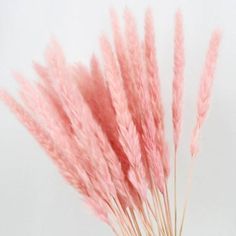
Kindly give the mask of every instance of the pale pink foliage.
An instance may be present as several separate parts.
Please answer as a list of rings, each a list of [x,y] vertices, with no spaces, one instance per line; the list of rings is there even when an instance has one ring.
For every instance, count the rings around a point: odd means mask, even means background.
[[[91,73],[84,71],[87,69],[82,66],[76,66],[75,71],[75,77],[78,82],[80,90],[90,107],[94,117],[101,126],[103,130],[106,134],[109,140],[121,163],[125,175],[126,177],[129,167],[129,163],[121,146],[119,142],[117,142],[118,136],[118,128],[115,115],[115,112],[113,108],[110,94],[105,82],[104,77],[101,70],[98,62],[95,56],[92,56],[90,65]]]
[[[70,71],[66,69],[66,65],[63,58],[61,51],[57,44],[53,44],[51,49],[49,48],[47,59],[51,63],[52,73],[52,77],[57,79],[55,83],[55,89],[60,96],[64,109],[71,121],[71,123],[80,144],[86,151],[88,155],[93,161],[98,170],[96,172],[101,188],[105,188],[107,194],[115,194],[114,184],[112,181],[113,176],[115,176],[114,181],[120,193],[124,192],[122,184],[124,178],[120,163],[118,160],[105,135],[101,128],[93,117],[90,109],[82,96],[75,83],[70,78]],[[109,168],[112,167],[112,170]]]
[[[151,172],[154,178],[153,179],[155,183],[158,187],[161,192],[163,192],[164,184],[164,172],[162,163],[161,159],[161,155],[158,149],[156,139],[156,132],[154,120],[151,108],[146,71],[142,45],[139,39],[135,21],[133,16],[130,11],[126,8],[125,15],[125,27],[126,39],[128,54],[129,59],[131,67],[130,69],[131,77],[136,85],[137,103],[140,103],[139,110],[140,108],[142,135],[142,141],[144,144],[145,150],[147,155],[146,156],[149,166]]]
[[[105,73],[105,77],[108,82],[110,92],[112,99],[112,103],[115,110],[117,123],[119,128],[119,140],[128,159],[130,164],[130,167],[128,175],[129,179],[134,186],[142,197],[146,197],[146,189],[147,187],[145,181],[144,169],[143,164],[141,158],[141,153],[138,135],[130,113],[128,109],[128,104],[126,96],[124,91],[123,84],[120,73],[119,68],[109,43],[104,36],[101,40],[101,46],[103,54],[104,60]]]
[[[175,151],[175,153],[178,147],[179,142],[179,138],[181,130],[182,120],[183,95],[184,72],[185,61],[184,54],[184,42],[183,29],[182,16],[180,12],[178,11],[176,15],[175,21],[175,25],[174,58],[174,71],[173,88],[172,93],[173,97],[172,104],[172,109],[173,131],[174,143]]]
[[[88,67],[79,63],[71,65],[66,61],[61,48],[56,41],[51,41],[45,53],[46,66],[34,62],[33,66],[40,80],[36,82],[30,82],[18,73],[13,74],[20,87],[19,92],[23,105],[17,102],[13,97],[3,90],[0,91],[0,97],[35,138],[55,163],[66,180],[80,192],[88,204],[101,219],[112,226],[111,218],[118,215],[113,208],[114,202],[119,211],[127,212],[125,208],[142,210],[143,202],[147,200],[147,192],[157,189],[163,194],[166,181],[170,171],[169,152],[165,134],[164,111],[161,95],[158,61],[156,55],[155,36],[152,12],[147,10],[145,18],[145,32],[143,41],[139,39],[135,19],[127,8],[124,13],[125,23],[124,32],[120,27],[118,18],[115,11],[111,12],[114,46],[104,35],[101,39],[101,47],[102,57],[101,64],[94,54]],[[172,115],[175,152],[177,151],[181,129],[182,117],[184,66],[185,62],[184,55],[182,16],[180,12],[176,13],[174,69]],[[191,148],[192,156],[197,155],[199,132],[207,113],[220,38],[219,32],[215,32],[212,37],[207,56],[200,86],[197,111],[197,121],[192,135]]]
[[[147,180],[149,179],[149,168],[146,161],[143,157],[146,155],[142,141],[142,134],[140,116],[138,107],[136,104],[138,103],[137,96],[137,91],[135,82],[134,82],[130,73],[131,69],[131,66],[126,47],[123,35],[122,34],[119,23],[118,18],[115,11],[113,10],[112,9],[111,14],[112,26],[113,32],[115,51],[120,70],[121,75],[123,82],[123,86],[127,99],[129,111],[130,112],[137,131],[139,138],[140,147]]]
[[[141,119],[140,114],[139,107],[136,105],[138,101],[137,94],[138,93],[137,89],[137,85],[135,82],[131,73],[132,69],[132,67],[128,52],[126,43],[119,24],[118,18],[115,11],[111,11],[112,26],[114,39],[115,50],[121,73],[124,85],[124,89],[126,93],[127,98],[130,111],[135,124],[137,129],[140,135],[142,133],[141,128]]]
[[[155,36],[152,12],[150,9],[147,9],[145,17],[145,39],[144,41],[146,66],[148,85],[150,96],[151,109],[153,114],[155,125],[156,131],[156,140],[162,158],[165,175],[168,176],[170,171],[169,157],[169,153],[167,144],[165,139],[164,116],[164,112],[161,95],[160,86],[159,70],[156,57]]]
[[[0,98],[15,114],[19,120],[29,131],[35,138],[44,149],[54,162],[59,168],[59,169],[63,175],[68,181],[70,183],[80,191],[84,194],[88,194],[87,193],[86,185],[87,183],[86,179],[81,178],[76,171],[76,166],[70,164],[69,159],[66,159],[63,153],[58,149],[60,149],[50,137],[47,133],[32,117],[20,104],[15,101],[15,99],[6,92],[1,90],[0,93]]]
[[[195,126],[193,130],[190,150],[191,148],[191,154],[194,158],[198,152],[199,147],[198,146],[199,136],[199,132],[206,118],[208,110],[209,110],[209,106],[211,94],[214,78],[215,69],[217,60],[219,47],[221,39],[221,33],[218,31],[216,31],[212,34],[204,66],[200,84],[197,105],[197,117]]]

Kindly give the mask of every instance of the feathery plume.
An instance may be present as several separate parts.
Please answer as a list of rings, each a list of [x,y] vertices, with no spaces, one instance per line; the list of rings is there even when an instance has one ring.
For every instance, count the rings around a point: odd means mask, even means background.
[[[174,71],[173,88],[172,95],[173,93],[172,108],[172,112],[173,130],[174,142],[175,152],[177,151],[181,129],[182,119],[183,96],[183,92],[184,72],[185,61],[184,54],[184,42],[182,16],[180,11],[178,11],[176,15],[175,22],[175,31],[174,52]]]
[[[142,198],[146,197],[146,187],[144,172],[143,164],[141,158],[141,153],[139,141],[138,137],[137,132],[128,109],[128,105],[126,96],[124,91],[119,69],[116,62],[112,49],[109,43],[104,36],[101,40],[101,46],[104,60],[105,74],[105,78],[107,79],[109,87],[113,105],[116,113],[116,119],[118,124],[119,130],[119,140],[128,159],[130,164],[129,174],[129,179],[133,185],[137,190]]]
[[[137,92],[138,92],[137,86],[134,80],[131,71],[132,73],[132,67],[130,59],[128,54],[127,47],[126,42],[125,44],[125,39],[122,34],[117,15],[114,9],[113,11],[112,9],[111,14],[112,26],[114,42],[115,50],[120,69],[120,70],[124,85],[124,89],[127,97],[129,109],[138,132],[141,136],[142,133],[141,128],[141,117],[139,108],[137,106],[138,100],[137,96],[138,96]]]
[[[82,195],[84,200],[101,220],[110,226],[115,235],[139,236],[146,235],[176,236],[178,229],[177,214],[176,157],[181,131],[183,95],[184,69],[185,65],[182,14],[178,11],[175,18],[174,69],[172,111],[173,134],[175,154],[174,165],[174,215],[175,221],[172,226],[172,212],[170,208],[168,184],[170,171],[169,148],[166,140],[164,118],[164,109],[162,101],[158,62],[156,54],[154,25],[152,13],[149,8],[146,12],[145,19],[144,38],[140,41],[134,17],[127,8],[124,13],[124,31],[120,26],[117,14],[112,9],[111,17],[114,42],[110,43],[106,36],[102,36],[100,42],[102,57],[101,61],[93,54],[89,66],[78,63],[72,65],[67,62],[60,46],[56,41],[52,40],[45,52],[45,65],[34,62],[33,67],[40,80],[35,82],[27,80],[17,72],[14,76],[19,86],[20,103],[4,90],[0,90],[0,98],[12,111],[34,137],[50,157],[66,180]],[[193,131],[190,149],[192,156],[197,156],[199,133],[207,114],[219,46],[221,37],[219,32],[215,31],[212,36],[207,54],[200,85],[197,107],[197,118]],[[179,236],[182,236],[183,225],[188,201],[188,193],[185,200]],[[187,193],[191,192],[188,187]]]
[[[145,16],[145,39],[144,43],[145,49],[145,57],[148,85],[149,92],[150,96],[150,101],[156,129],[157,142],[160,153],[162,158],[165,176],[169,176],[170,168],[168,151],[168,147],[165,139],[164,118],[164,111],[161,97],[159,71],[156,55],[155,39],[155,35],[153,22],[153,18],[152,14],[151,9],[147,9]]]
[[[208,50],[206,57],[205,63],[200,84],[197,105],[197,117],[195,126],[193,130],[190,148],[191,150],[191,154],[194,158],[198,152],[199,146],[198,148],[199,133],[205,119],[206,119],[207,113],[209,109],[209,105],[211,94],[214,78],[215,69],[217,61],[218,53],[219,48],[221,39],[221,33],[218,31],[214,31],[211,37]]]
[[[61,173],[67,180],[71,184],[84,194],[86,194],[87,190],[85,184],[84,186],[85,181],[81,181],[78,175],[75,171],[75,167],[72,165],[65,159],[57,146],[47,133],[31,116],[14,98],[5,91],[1,89],[0,94],[0,98],[11,110],[15,114],[19,120],[28,130],[45,150],[52,159],[57,166],[58,166]]]
[[[127,8],[125,11],[125,19],[126,27],[125,29],[128,54],[131,65],[132,78],[135,82],[137,90],[138,100],[139,105],[140,104],[141,123],[142,133],[142,138],[145,148],[147,155],[147,159],[148,163],[153,175],[153,179],[155,183],[158,187],[161,192],[163,192],[164,186],[164,172],[162,164],[161,157],[160,153],[157,147],[157,143],[155,142],[156,134],[155,126],[153,116],[151,112],[150,100],[147,80],[145,66],[141,44],[138,39],[138,35],[134,18],[130,11]]]
[[[71,78],[71,75],[67,69],[63,56],[62,52],[58,44],[54,42],[50,46],[47,53],[47,60],[51,68],[52,77],[58,78],[54,83],[55,91],[60,95],[61,101],[66,112],[71,121],[72,126],[75,131],[78,141],[85,150],[89,151],[88,156],[92,157],[94,162],[96,161],[97,171],[99,182],[103,187],[107,187],[107,194],[116,195],[114,185],[112,181],[112,174],[120,173],[120,177],[114,180],[118,181],[118,180],[123,178],[122,173],[119,162],[115,165],[111,165],[113,166],[112,173],[109,169],[108,164],[113,161],[117,161],[115,154],[109,144],[101,128],[93,118],[91,111],[87,104],[84,100],[75,83],[71,79],[69,82],[68,78]],[[118,189],[122,184],[117,184]],[[110,161],[106,163],[106,157]],[[122,194],[124,191],[119,189]],[[89,148],[93,145],[93,149]]]

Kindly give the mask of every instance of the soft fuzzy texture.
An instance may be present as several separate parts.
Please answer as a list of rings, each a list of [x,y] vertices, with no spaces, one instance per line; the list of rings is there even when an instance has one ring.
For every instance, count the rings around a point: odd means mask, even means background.
[[[34,61],[33,66],[40,81],[30,82],[17,72],[13,74],[19,86],[20,103],[4,90],[0,90],[0,97],[35,138],[57,166],[64,178],[83,195],[85,201],[93,210],[96,215],[110,226],[116,235],[136,235],[140,236],[144,234],[150,235],[173,236],[172,215],[168,192],[168,178],[170,174],[170,166],[169,147],[166,139],[164,119],[164,109],[162,101],[158,62],[156,54],[155,34],[152,11],[148,9],[145,16],[144,29],[144,39],[139,38],[134,17],[127,8],[124,13],[125,25],[122,31],[115,11],[111,10],[111,17],[113,33],[113,45],[105,35],[100,37],[101,55],[101,61],[92,55],[89,67],[78,63],[72,65],[68,64],[60,46],[55,40],[51,41],[45,52],[45,66]],[[183,26],[181,13],[177,12],[175,20],[173,97],[172,102],[173,143],[175,155],[178,148],[181,133],[185,60],[184,51]],[[200,86],[197,107],[197,117],[190,148],[192,156],[197,155],[199,132],[208,111],[220,38],[219,32],[215,32],[212,37],[207,55]]]
[[[215,69],[217,60],[219,47],[221,39],[221,34],[219,31],[215,31],[212,35],[210,41],[205,63],[200,84],[198,97],[197,104],[197,117],[195,126],[193,130],[192,138],[191,143],[190,150],[193,157],[198,153],[199,149],[198,145],[199,139],[199,132],[206,118],[208,110],[209,110],[210,100],[212,89],[214,78]]]
[[[177,12],[176,17],[175,33],[174,52],[174,72],[173,89],[172,94],[173,92],[172,109],[173,128],[174,144],[175,151],[176,153],[178,147],[181,130],[182,120],[183,95],[184,81],[184,68],[185,64],[184,51],[184,42],[183,29],[182,16],[180,12]]]

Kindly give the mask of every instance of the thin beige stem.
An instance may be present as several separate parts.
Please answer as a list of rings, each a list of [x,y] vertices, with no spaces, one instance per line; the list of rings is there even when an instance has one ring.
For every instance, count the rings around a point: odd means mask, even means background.
[[[194,170],[195,158],[192,158],[190,164],[188,173],[187,188],[185,196],[185,198],[183,212],[181,223],[179,234],[179,236],[183,235],[182,234],[184,223],[186,212],[188,205],[190,195],[192,186],[193,170]]]
[[[167,183],[165,180],[165,192],[167,203],[168,212],[169,216],[170,223],[172,235],[173,235],[172,226],[172,220],[170,206],[169,196]]]
[[[127,225],[125,224],[125,220],[124,220],[119,212],[116,208],[112,203],[110,203],[108,204],[112,212],[112,214],[115,218],[116,222],[120,228],[120,229],[122,233],[122,235],[128,235],[128,230],[123,226]],[[115,228],[112,224],[113,227],[112,228],[114,232]]]
[[[140,230],[139,225],[137,224],[131,220],[129,215],[127,211],[128,216],[134,231],[136,234],[136,229],[137,231],[137,235],[139,236],[139,234],[142,236]],[[129,191],[128,191],[126,187],[125,186],[125,190],[126,194],[130,197]],[[135,228],[133,225],[133,222],[135,224]],[[131,212],[131,208],[127,208],[130,210]],[[136,218],[135,219],[136,221]]]
[[[140,236],[142,236],[138,223],[134,212],[132,208],[130,210],[131,216],[133,220],[135,227],[137,231],[137,234]]]
[[[149,209],[153,216],[157,224],[157,228],[159,233],[159,235],[163,235],[164,233],[164,232],[160,223],[160,219],[157,212],[157,207],[155,206],[155,202],[153,198],[153,203],[154,207],[153,207],[152,209],[152,207],[149,202],[150,201],[145,202],[147,203],[148,210]],[[154,208],[154,212],[153,209],[153,208]]]
[[[143,213],[145,221],[146,222],[149,229],[149,232],[151,236],[154,235],[153,229],[151,225],[151,223],[149,219],[146,214],[146,212],[143,206]]]
[[[127,216],[124,212],[118,200],[116,201],[113,197],[113,200],[118,210],[118,213],[123,221],[124,225],[122,225],[124,229],[126,229],[128,231],[128,235],[134,235],[135,233],[133,229],[130,221]]]
[[[164,203],[166,217],[169,231],[170,235],[173,236],[171,221],[170,217],[171,218],[170,214],[167,200],[166,190],[165,188],[165,192],[162,194]]]
[[[128,210],[126,208],[125,212],[126,210],[126,214],[130,221],[134,232],[135,232],[135,235],[139,235],[139,229],[137,228],[138,224],[137,226],[135,222],[134,221],[134,220],[132,216],[132,212],[131,214],[131,218],[129,212],[131,212],[131,210],[129,207]]]
[[[177,150],[175,150],[174,161],[174,236],[177,236],[177,215],[178,217],[177,212]]]
[[[140,208],[139,213],[141,217],[141,219],[147,233],[147,235],[152,235],[152,233],[153,233],[149,223],[148,222],[148,221],[142,208],[141,210]]]
[[[170,221],[169,218],[169,214],[168,213],[166,201],[164,196],[163,195],[164,205],[164,211],[166,222],[166,224],[169,226],[167,226],[169,234],[172,236],[171,229]]]
[[[162,231],[164,236],[168,235],[168,231],[166,226],[164,217],[161,211],[160,204],[161,206],[161,202],[159,200],[158,202],[157,194],[157,190],[154,184],[153,177],[152,175],[151,182],[151,186],[152,192],[151,190],[153,202],[155,211],[157,214],[158,212],[157,217],[159,220],[161,228]]]
[[[110,226],[112,229],[112,230],[116,236],[120,236],[120,235],[113,224],[111,222]]]
[[[161,211],[160,204],[158,202],[156,194],[154,197],[156,204],[159,217],[161,225],[164,235],[167,235],[168,236],[168,232],[165,222],[163,215]]]
[[[153,209],[148,200],[147,199],[145,203],[147,207],[147,208],[149,211],[149,213],[150,211],[155,220],[157,220],[157,215],[154,211],[155,211],[155,209],[153,210]]]
[[[156,190],[156,193],[157,199],[159,203],[160,210],[163,220],[164,225],[166,230],[166,234],[169,235],[170,235],[170,231],[168,227],[168,223],[167,223],[163,209],[161,198],[159,194],[159,191]]]
[[[162,211],[161,213],[161,209],[160,204],[161,204],[158,200],[157,194],[155,189],[154,188],[153,195],[154,204],[157,210],[160,221],[161,226],[163,233],[164,236],[168,236],[168,231],[166,226],[164,217]]]
[[[153,218],[151,213],[147,205],[147,199],[144,203],[144,206],[146,207],[144,207],[147,213],[147,216],[150,223],[151,228],[154,230],[153,222]]]
[[[163,236],[164,234],[163,228],[162,227],[160,223],[160,218],[159,220],[158,214],[156,209],[157,209],[155,205],[155,203],[153,203],[154,205],[153,209],[152,207],[149,202],[150,201],[145,202],[147,203],[147,207],[152,214],[154,218],[156,223],[157,223],[157,230],[159,234],[159,236]],[[154,212],[153,210],[154,207]]]

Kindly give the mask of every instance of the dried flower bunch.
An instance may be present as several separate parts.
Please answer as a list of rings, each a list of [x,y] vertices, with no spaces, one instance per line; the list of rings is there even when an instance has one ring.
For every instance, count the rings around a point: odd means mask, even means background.
[[[113,10],[111,14],[114,43],[112,45],[104,34],[100,39],[102,58],[101,65],[94,54],[91,59],[91,63],[88,67],[81,64],[68,64],[58,43],[52,40],[46,51],[45,58],[45,66],[34,62],[34,68],[40,80],[32,83],[19,74],[14,75],[20,87],[21,104],[4,90],[0,90],[0,97],[35,138],[51,158],[67,181],[78,190],[99,218],[108,224],[116,235],[138,235],[181,236],[188,199],[187,193],[182,217],[177,217],[177,190],[176,186],[177,172],[176,166],[182,119],[184,71],[185,65],[183,28],[181,12],[177,12],[175,20],[172,116],[173,129],[174,195],[172,205],[168,185],[168,178],[170,174],[170,155],[165,135],[164,112],[161,96],[160,81],[156,54],[154,30],[152,12],[148,9],[145,16],[145,34],[143,40],[139,39],[134,18],[127,8],[124,13],[125,24],[124,31],[120,28],[118,17]],[[198,152],[198,146],[199,132],[205,119],[209,106],[209,102],[220,40],[220,33],[216,30],[212,35],[206,57],[201,80],[197,104],[197,117],[193,131],[190,149],[193,161]]]

